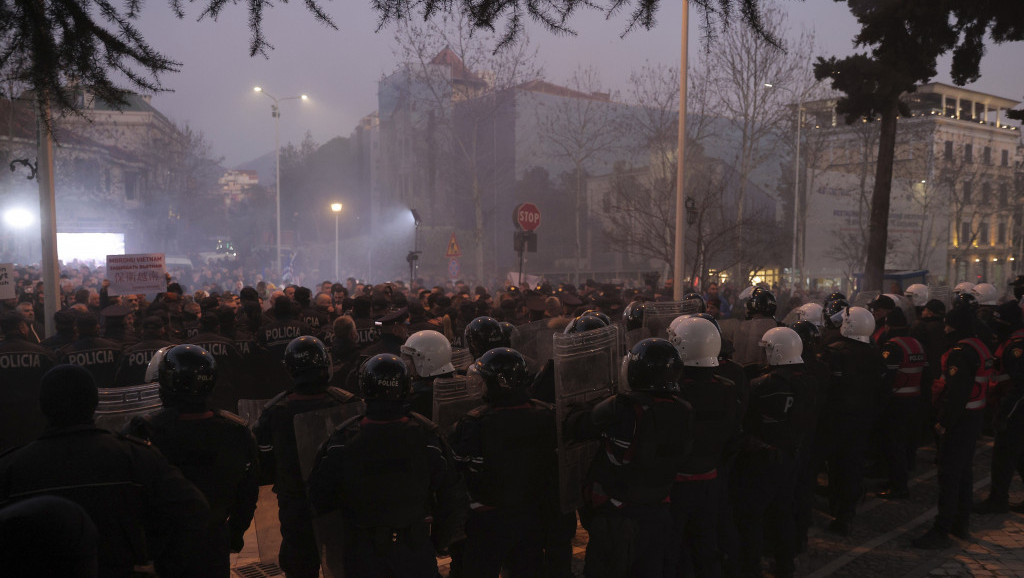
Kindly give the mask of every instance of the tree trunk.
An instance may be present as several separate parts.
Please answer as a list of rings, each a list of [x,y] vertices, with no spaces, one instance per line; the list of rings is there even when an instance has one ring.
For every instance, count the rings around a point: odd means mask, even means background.
[[[883,291],[883,279],[887,248],[887,233],[897,126],[898,96],[893,96],[882,114],[879,138],[879,147],[874,186],[872,197],[867,251],[862,290],[867,291]]]

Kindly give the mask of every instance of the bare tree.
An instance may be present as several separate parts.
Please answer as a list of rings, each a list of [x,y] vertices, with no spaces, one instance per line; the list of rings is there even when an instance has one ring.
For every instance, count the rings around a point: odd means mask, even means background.
[[[597,160],[615,155],[625,144],[622,139],[623,106],[614,104],[613,95],[604,91],[596,68],[578,68],[569,80],[567,88],[572,92],[561,96],[556,96],[544,101],[538,109],[538,134],[542,146],[547,144],[554,156],[571,167],[573,181],[575,250],[574,273],[578,283],[583,261],[582,219],[588,214],[586,188],[587,171]]]

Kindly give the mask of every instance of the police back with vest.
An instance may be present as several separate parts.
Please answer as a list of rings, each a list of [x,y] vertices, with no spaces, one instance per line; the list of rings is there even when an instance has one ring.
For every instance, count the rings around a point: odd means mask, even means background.
[[[186,341],[202,348],[213,356],[217,365],[216,378],[217,382],[209,401],[211,408],[237,412],[238,401],[241,397],[240,387],[243,383],[243,360],[233,340],[220,333],[220,319],[214,309],[205,310],[199,321],[200,332]]]
[[[28,328],[26,319],[19,312],[10,312],[0,317],[0,330],[5,335],[0,344],[0,387],[0,452],[29,442],[37,437],[45,428],[45,419],[38,406],[40,379],[56,362],[52,352],[43,346],[31,343],[27,340]]]
[[[155,560],[159,576],[187,578],[196,575],[192,557],[204,535],[210,510],[202,493],[146,441],[128,436],[119,436],[94,426],[93,415],[98,404],[98,392],[91,374],[80,366],[63,365],[52,368],[42,379],[39,402],[50,426],[36,441],[0,457],[0,503],[46,494],[61,496],[79,504],[89,515],[102,537],[98,545],[99,577],[128,578],[134,575],[134,567]]]
[[[1009,511],[1009,488],[1015,471],[1021,471],[1021,459],[1024,454],[1024,327],[1020,308],[1016,301],[1009,301],[999,306],[993,316],[993,323],[1002,341],[994,356],[997,370],[992,380],[992,385],[1002,390],[998,405],[995,409],[993,423],[995,434],[991,470],[991,485],[988,496],[985,500],[974,505],[974,512],[985,514]],[[1014,511],[1022,511],[1020,505],[1014,505]]]
[[[551,406],[529,398],[527,390],[531,380],[525,359],[516,350],[497,347],[487,352],[470,367],[467,379],[481,382],[484,403],[456,423],[449,439],[456,461],[465,477],[470,498],[471,513],[466,524],[466,540],[463,552],[464,573],[468,576],[497,577],[502,567],[506,567],[510,576],[534,577],[540,575],[545,508],[550,508],[557,494],[556,435],[554,410]]]
[[[216,361],[210,353],[196,345],[181,345],[170,348],[153,361],[160,385],[159,393],[165,408],[148,416],[134,418],[129,427],[129,433],[150,440],[182,473],[202,491],[210,506],[205,538],[197,549],[189,554],[196,561],[195,577],[223,578],[230,573],[230,552],[240,552],[243,546],[243,536],[252,521],[259,495],[257,453],[255,441],[245,422],[234,414],[210,408],[207,400],[216,383]]]
[[[769,291],[760,287],[755,287],[746,305],[746,319],[740,323],[736,330],[733,340],[734,352],[731,358],[742,366],[763,363],[762,351],[758,344],[761,338],[766,331],[778,325],[774,317],[777,308],[775,296]]]
[[[279,362],[284,360],[286,349],[292,340],[305,335],[313,335],[314,331],[307,324],[295,319],[292,300],[285,296],[280,296],[274,301],[273,310],[274,321],[261,326],[255,331],[256,343],[269,353],[271,360]]]
[[[929,549],[945,548],[951,544],[949,534],[969,540],[969,527],[973,490],[973,459],[977,440],[981,433],[988,385],[993,373],[993,358],[985,344],[974,335],[976,320],[972,309],[961,307],[948,312],[945,319],[947,333],[953,345],[941,359],[941,376],[933,386],[933,396],[936,406],[937,422],[934,429],[940,437],[938,452],[938,477],[939,487],[938,512],[931,530],[911,542],[914,547]]]
[[[586,553],[585,573],[588,577],[653,576],[669,575],[671,569],[664,566],[672,548],[672,522],[667,502],[675,476],[691,451],[693,442],[691,435],[692,410],[689,404],[678,396],[678,376],[682,363],[675,347],[665,339],[649,338],[637,343],[623,361],[624,380],[629,386],[629,392],[616,394],[594,405],[589,404],[570,413],[564,425],[565,436],[577,440],[602,440],[602,446],[592,462],[584,491],[587,502],[586,515],[580,514],[590,535]]]
[[[58,359],[60,363],[65,363],[83,367],[93,375],[98,387],[108,388],[113,386],[115,374],[122,352],[122,348],[120,344],[114,341],[98,337],[98,323],[95,317],[91,315],[81,315],[76,318],[76,330],[78,339],[58,351]]]
[[[350,420],[337,429],[322,446],[309,480],[310,499],[318,516],[337,515],[344,521],[335,530],[341,533],[340,571],[345,576],[438,576],[436,554],[445,550],[464,522],[467,505],[465,487],[456,469],[451,452],[432,423],[421,416],[408,412],[406,405],[410,384],[407,368],[398,355],[380,354],[367,361],[360,369],[359,385],[366,404],[366,414]]]
[[[140,385],[145,383],[145,377],[148,366],[153,356],[160,348],[175,344],[165,338],[166,330],[163,320],[158,316],[149,316],[142,320],[142,341],[126,348],[119,362],[114,379],[113,387],[120,387]]]

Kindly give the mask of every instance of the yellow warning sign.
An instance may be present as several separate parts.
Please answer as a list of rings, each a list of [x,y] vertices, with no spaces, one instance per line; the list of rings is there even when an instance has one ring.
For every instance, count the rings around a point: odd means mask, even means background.
[[[460,257],[462,253],[461,249],[458,244],[455,233],[453,232],[450,238],[445,256],[448,258],[455,258]]]

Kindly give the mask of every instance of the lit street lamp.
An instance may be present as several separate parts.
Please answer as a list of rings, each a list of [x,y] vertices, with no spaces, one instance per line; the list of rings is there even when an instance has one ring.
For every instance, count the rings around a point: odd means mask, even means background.
[[[278,99],[263,90],[260,86],[255,86],[254,92],[261,93],[272,100],[272,115],[275,121],[276,191],[276,266],[277,274],[280,275],[281,271],[281,220],[280,197],[280,157],[279,134],[279,120],[280,116],[279,107],[279,103],[288,100],[300,100],[304,101],[308,100],[308,96],[304,94],[297,96],[289,97]]]
[[[334,272],[334,280],[336,283],[340,279],[339,272],[339,217],[343,207],[342,203],[331,203],[330,207],[335,216],[335,249]]]

